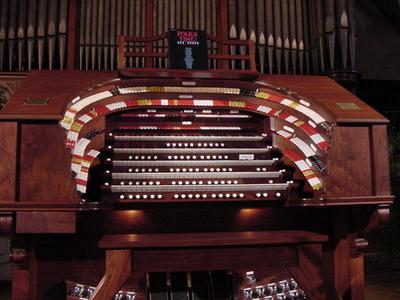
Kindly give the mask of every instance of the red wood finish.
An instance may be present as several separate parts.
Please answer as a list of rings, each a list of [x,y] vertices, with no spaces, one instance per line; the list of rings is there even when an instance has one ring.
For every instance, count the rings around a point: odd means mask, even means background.
[[[70,154],[63,144],[64,140],[62,129],[56,124],[23,124],[21,131],[21,156],[20,201],[55,201],[55,194],[59,200],[66,201],[80,201],[75,191],[75,183],[71,176],[70,165]]]
[[[259,246],[255,247],[225,248],[216,248],[211,246],[206,248],[186,249],[181,249],[173,250],[169,249],[157,250],[141,249],[133,250],[133,265],[136,272],[179,272],[211,270],[233,270],[258,267],[260,269],[281,268],[297,265],[297,246],[289,247],[269,247]]]
[[[72,212],[18,212],[16,215],[16,233],[75,233],[76,223],[76,214]]]
[[[321,103],[328,111],[333,114],[337,123],[388,123],[388,120],[365,103],[328,77],[324,76],[274,75],[265,75],[261,79],[275,86],[289,89],[295,91],[300,95],[314,99]],[[342,110],[336,103],[354,103],[361,109],[353,110]]]
[[[97,248],[98,238],[104,234],[129,234],[121,236],[106,236],[99,244],[111,251],[132,251],[133,271],[166,270],[198,270],[214,266],[220,268],[246,268],[259,265],[271,272],[271,266],[290,269],[293,276],[302,280],[306,290],[319,299],[338,299],[351,290],[352,294],[362,283],[360,261],[354,259],[354,232],[378,226],[386,220],[388,207],[384,206],[373,213],[379,204],[389,204],[392,200],[388,184],[385,128],[387,120],[356,98],[337,86],[334,82],[324,77],[286,76],[268,76],[261,82],[292,89],[308,98],[312,108],[338,126],[332,131],[331,148],[326,154],[329,169],[325,174],[326,194],[322,193],[323,199],[304,200],[300,198],[289,205],[310,205],[327,207],[285,207],[283,201],[271,203],[261,201],[226,203],[83,203],[75,192],[74,181],[70,171],[70,152],[64,148],[64,133],[57,124],[70,100],[92,85],[116,78],[116,72],[84,72],[74,71],[58,72],[34,71],[29,75],[8,105],[0,113],[0,136],[3,140],[2,151],[9,161],[0,172],[0,178],[14,187],[1,187],[7,195],[0,204],[0,231],[16,222],[16,237],[36,251],[40,259],[28,263],[28,270],[16,270],[14,274],[14,299],[41,299],[65,279],[90,283],[97,282],[102,271],[102,253]],[[168,76],[168,84],[180,86],[183,81],[196,81],[197,86],[235,86],[245,89],[261,83],[254,72],[232,72],[224,70],[192,72],[154,69],[125,69],[120,72],[132,78],[103,85],[98,90],[135,85],[162,85]],[[50,98],[47,106],[25,105],[24,100],[28,98]],[[342,110],[336,103],[355,103],[360,110]],[[212,98],[212,94],[198,93],[198,99]],[[146,98],[163,96],[158,93],[148,93]],[[94,142],[100,147],[104,142],[99,136]],[[86,91],[81,97],[90,96],[95,91]],[[143,296],[143,286],[135,285],[139,292]],[[91,123],[96,129],[105,119],[99,119],[99,124]],[[123,279],[118,284],[112,283],[112,290],[117,289]],[[112,99],[127,99],[131,96],[118,96]],[[259,105],[264,104],[262,99],[252,100]],[[309,233],[304,230],[314,230],[324,234]],[[321,260],[324,264],[324,274],[320,268]],[[333,285],[337,292],[330,290],[329,285]],[[232,96],[223,99],[236,100]],[[73,237],[63,233],[75,233]],[[167,231],[171,235],[160,235]],[[135,95],[132,99],[143,97]],[[45,233],[38,238],[38,233]]]
[[[106,271],[104,276],[97,287],[90,300],[111,300],[117,293],[122,287],[129,277],[132,268],[131,265],[131,250],[108,250],[106,253]]]
[[[333,175],[326,178],[327,198],[342,197],[349,197],[356,196],[360,197],[372,195],[371,155],[369,145],[369,131],[368,127],[350,127],[338,126],[334,132],[334,138],[332,142],[333,146],[328,156],[328,167],[329,173]]]
[[[17,164],[17,139],[18,131],[16,122],[2,122],[0,125],[0,137],[1,141],[0,147],[0,151],[2,159],[2,162],[0,170],[0,203],[6,201],[16,201],[16,186],[17,170],[16,172]]]
[[[326,241],[326,236],[309,232],[291,232],[280,231],[276,232],[244,232],[228,233],[224,232],[191,234],[165,234],[104,236],[99,245],[107,249],[107,266],[111,266],[115,258],[108,256],[124,250],[109,250],[113,249],[132,249],[133,272],[180,271],[206,270],[213,269],[242,269],[254,266],[258,269],[282,268],[287,267],[297,270],[303,270],[302,274],[307,291],[312,291],[310,299],[341,299],[335,291],[326,287],[326,280],[321,269],[321,247],[320,242]],[[98,287],[99,293],[105,281],[103,278]],[[105,278],[114,271],[106,270]],[[122,287],[122,281],[112,286]],[[97,299],[110,299],[109,296]],[[123,254],[125,258],[129,255],[125,253]],[[298,274],[294,271],[296,280]]]
[[[9,234],[13,233],[13,215],[10,213],[4,212],[0,214],[0,234]]]
[[[189,71],[183,70],[163,69],[163,70],[151,68],[149,69],[144,69],[127,68],[119,70],[119,73],[122,77],[143,78],[165,77],[174,78],[178,77],[187,78],[218,79],[248,80],[253,80],[258,79],[259,73],[251,71],[236,71],[214,70],[210,70],[206,71],[198,70]]]
[[[351,259],[351,299],[357,300],[360,299],[365,299],[365,292],[364,294],[365,286],[364,265],[364,254],[360,254],[355,257]]]
[[[148,69],[153,67],[152,58],[156,58],[159,57],[164,58],[168,57],[168,52],[154,52],[153,48],[153,44],[158,41],[162,41],[167,38],[167,34],[165,33],[156,36],[141,37],[131,36],[118,36],[118,68],[124,75],[124,69],[126,69],[126,57],[146,57],[146,68]],[[208,54],[208,58],[218,60],[218,70],[228,70],[228,60],[241,60],[249,62],[251,72],[257,73],[255,61],[255,53],[254,42],[249,40],[229,40],[208,35],[207,40],[215,42],[218,46],[218,54],[210,53]],[[138,52],[126,51],[126,42],[137,42],[146,43],[145,52]],[[229,54],[227,49],[229,45],[233,45],[244,46],[248,48],[248,55],[239,55]],[[132,70],[140,70],[143,68],[129,68]],[[155,69],[159,72],[162,72],[166,69]],[[211,73],[217,70],[210,70]],[[236,72],[242,72],[241,70]]]
[[[0,111],[0,120],[14,119],[59,120],[62,115],[66,105],[70,101],[80,93],[93,85],[115,78],[116,72],[86,71],[34,71],[29,74],[15,94],[5,107]],[[28,105],[24,104],[27,98],[36,99],[48,99],[48,105]]]
[[[30,295],[30,285],[29,270],[25,269],[19,269],[18,267],[14,266],[13,265],[12,272],[12,300],[31,300]]]
[[[217,11],[217,15],[220,17],[217,17],[217,30],[218,38],[221,39],[227,39],[228,37],[228,4],[227,0],[219,0],[218,2]],[[228,54],[229,49],[227,45],[223,44],[222,45],[218,45],[218,52],[222,54]],[[229,69],[229,62],[227,61],[223,61],[219,63],[219,68],[224,69]],[[250,60],[254,62],[255,58],[254,53],[250,53],[249,56],[251,57]],[[251,70],[256,70],[255,68]]]
[[[388,151],[387,130],[386,126],[382,125],[373,125],[370,130],[371,148],[372,170],[373,178],[374,194],[379,196],[380,195],[386,195],[390,194],[390,185],[389,166]]]
[[[233,246],[264,245],[285,244],[310,243],[322,242],[327,241],[327,236],[310,232],[298,231],[256,231],[252,232],[224,232],[202,233],[192,233],[188,235],[184,233],[168,234],[139,234],[105,235],[99,243],[100,247],[109,249],[112,248],[150,248],[148,247],[159,248],[188,247]]]

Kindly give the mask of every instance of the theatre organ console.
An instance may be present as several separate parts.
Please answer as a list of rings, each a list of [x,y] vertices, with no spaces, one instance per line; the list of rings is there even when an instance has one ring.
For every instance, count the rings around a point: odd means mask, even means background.
[[[120,47],[120,72],[80,71],[35,71],[30,73],[0,115],[2,166],[0,173],[0,233],[13,236],[13,299],[348,299],[363,299],[363,258],[361,250],[367,242],[359,235],[384,223],[392,198],[389,187],[386,130],[386,119],[328,78],[284,75],[261,76],[252,68],[251,56],[230,57],[210,56],[210,60],[227,59],[250,60],[251,71],[211,70],[130,69],[123,64],[125,51]],[[156,63],[161,54],[146,55],[144,60]],[[251,55],[251,43],[241,41],[234,45],[248,46]]]

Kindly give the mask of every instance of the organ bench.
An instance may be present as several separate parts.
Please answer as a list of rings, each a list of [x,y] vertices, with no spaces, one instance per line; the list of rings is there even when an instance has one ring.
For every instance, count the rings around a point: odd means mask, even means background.
[[[385,223],[392,200],[389,184],[386,129],[387,119],[326,77],[294,76],[260,76],[256,74],[225,71],[142,70],[120,72],[34,71],[29,74],[11,100],[0,113],[0,131],[2,159],[0,174],[0,233],[13,236],[13,299],[112,299],[195,299],[363,299],[362,234]]]

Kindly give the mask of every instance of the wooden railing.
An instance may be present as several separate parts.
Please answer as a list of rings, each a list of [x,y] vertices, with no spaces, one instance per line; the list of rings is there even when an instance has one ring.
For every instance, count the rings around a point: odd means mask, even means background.
[[[122,70],[129,68],[168,68],[168,47],[167,34],[165,33],[160,35],[151,37],[123,36],[118,36],[118,69]],[[257,72],[255,60],[255,51],[254,42],[250,40],[226,40],[220,39],[207,34],[209,69],[232,69],[245,70]]]

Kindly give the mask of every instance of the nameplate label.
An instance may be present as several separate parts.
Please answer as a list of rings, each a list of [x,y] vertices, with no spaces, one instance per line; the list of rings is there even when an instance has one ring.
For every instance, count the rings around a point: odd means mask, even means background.
[[[350,102],[346,102],[344,103],[335,103],[343,110],[361,110],[361,109],[356,103]]]
[[[254,160],[254,154],[239,154],[239,160]]]

